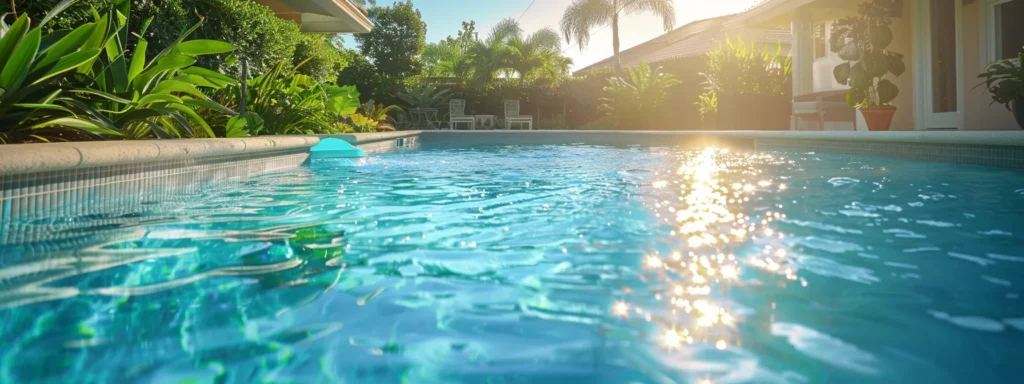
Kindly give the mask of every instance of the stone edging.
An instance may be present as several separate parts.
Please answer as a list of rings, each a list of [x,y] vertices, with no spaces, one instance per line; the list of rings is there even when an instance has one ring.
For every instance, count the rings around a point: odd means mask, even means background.
[[[220,139],[195,139],[77,142],[0,145],[0,176],[59,171],[127,164],[134,164],[222,156],[276,152],[308,148],[318,143],[320,139],[314,136],[268,136],[264,137]]]
[[[423,131],[397,131],[387,132],[365,133],[340,134],[322,135],[316,135],[314,136],[321,139],[326,138],[333,138],[340,139],[355,145],[361,145],[415,136],[419,136]]]

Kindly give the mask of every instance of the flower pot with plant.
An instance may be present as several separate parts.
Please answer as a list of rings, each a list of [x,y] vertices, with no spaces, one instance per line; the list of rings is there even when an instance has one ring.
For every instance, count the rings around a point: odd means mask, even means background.
[[[861,5],[858,10],[858,15],[839,20],[833,26],[831,38],[831,48],[845,62],[836,66],[833,71],[834,77],[839,83],[850,87],[847,93],[847,102],[861,111],[869,130],[889,130],[896,108],[890,104],[899,95],[899,88],[887,78],[890,74],[898,78],[906,70],[902,54],[889,51],[887,47],[891,44],[894,36],[889,15],[893,0],[873,0]]]
[[[997,61],[990,64],[984,72],[978,76],[985,80],[977,86],[984,85],[992,96],[993,102],[1005,105],[1012,113],[1018,125],[1024,129],[1024,47],[1017,57]]]

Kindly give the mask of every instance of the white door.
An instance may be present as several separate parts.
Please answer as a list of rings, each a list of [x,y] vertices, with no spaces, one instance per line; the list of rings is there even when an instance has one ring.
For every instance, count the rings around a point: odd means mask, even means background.
[[[916,105],[917,129],[962,129],[963,85],[960,77],[963,66],[961,43],[962,26],[961,19],[961,1],[941,0],[917,0],[914,4],[914,42],[915,50],[917,101]]]

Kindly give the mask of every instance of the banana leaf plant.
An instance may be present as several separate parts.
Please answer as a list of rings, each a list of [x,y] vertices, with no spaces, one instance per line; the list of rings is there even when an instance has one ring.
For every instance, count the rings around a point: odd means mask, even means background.
[[[76,1],[66,0],[58,4],[42,21],[35,25],[27,15],[22,15],[9,27],[0,40],[0,143],[39,141],[55,141],[93,139],[121,136],[119,131],[98,123],[74,107],[74,98],[68,96],[77,89],[67,86],[66,80],[77,72],[89,68],[101,52],[105,27],[97,23],[88,23],[71,30],[59,30],[43,35],[42,28],[46,23]]]
[[[206,108],[225,114],[235,114],[231,110],[210,100],[202,90],[222,88],[235,83],[234,78],[194,65],[198,56],[228,53],[235,49],[234,45],[214,40],[186,40],[202,24],[203,20],[182,33],[173,43],[152,57],[147,57],[148,42],[144,37],[152,18],[145,20],[135,35],[137,40],[134,46],[129,45],[129,30],[130,1],[120,0],[104,15],[93,13],[98,26],[107,28],[101,54],[89,68],[80,69],[90,80],[84,89],[78,89],[70,92],[82,99],[72,101],[76,106],[87,113],[98,124],[108,129],[118,131],[128,138],[215,137],[211,126],[196,112],[196,108]]]

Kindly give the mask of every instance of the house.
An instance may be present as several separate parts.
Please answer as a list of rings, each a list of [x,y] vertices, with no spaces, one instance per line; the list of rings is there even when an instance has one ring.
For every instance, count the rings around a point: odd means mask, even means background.
[[[346,0],[255,0],[259,3],[268,7],[283,19],[295,21],[300,27],[303,32],[324,33],[368,33],[372,28],[372,23],[361,9]]]
[[[782,55],[788,55],[790,50],[791,36],[788,26],[778,27],[747,27],[741,24],[731,28],[728,23],[740,15],[739,13],[691,22],[655,38],[620,52],[620,60],[624,68],[630,68],[645,62],[654,67],[661,67],[664,72],[672,74],[680,80],[682,85],[671,88],[664,102],[672,108],[663,108],[660,116],[653,119],[658,123],[644,129],[661,129],[665,130],[698,129],[705,125],[696,102],[705,89],[700,85],[704,80],[700,74],[706,69],[704,54],[716,48],[728,39],[742,38],[745,42],[765,43],[770,49],[781,44]],[[614,68],[615,62],[614,57],[610,57],[574,72],[574,76],[580,76],[599,71]]]
[[[891,129],[908,130],[951,129],[960,130],[990,130],[1017,129],[1011,114],[1001,105],[993,105],[984,87],[975,87],[979,82],[978,75],[990,63],[999,59],[1015,57],[1024,45],[1024,0],[897,0],[891,12],[894,40],[888,49],[905,55],[906,72],[894,81],[900,91],[892,105],[898,108]],[[793,95],[800,95],[846,88],[833,80],[832,69],[843,60],[829,50],[831,26],[835,20],[855,14],[857,7],[866,0],[765,0],[757,6],[725,22],[729,28],[781,28],[789,26],[793,34],[792,54]],[[858,118],[857,130],[865,130],[862,118]]]
[[[739,37],[746,41],[764,42],[771,44],[782,43],[784,53],[789,51],[791,36],[788,26],[763,28],[749,28],[742,25],[734,28],[728,28],[727,23],[741,14],[732,14],[723,16],[695,21],[675,29],[667,33],[620,52],[620,59],[624,68],[634,67],[641,62],[652,64],[662,64],[675,60],[683,60],[702,61],[701,55],[715,48],[728,37],[734,39]],[[600,68],[612,68],[615,64],[614,57],[610,57],[574,72],[577,77]]]

